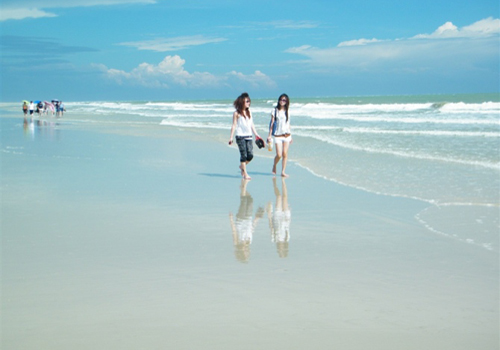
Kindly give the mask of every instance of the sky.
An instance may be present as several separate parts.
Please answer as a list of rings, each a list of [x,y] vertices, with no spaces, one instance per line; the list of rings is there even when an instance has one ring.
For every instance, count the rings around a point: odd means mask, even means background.
[[[349,96],[476,93],[500,92],[500,6],[498,0],[377,0],[290,0],[286,1],[188,0],[2,0],[0,6],[1,102],[43,99],[58,99],[68,101],[193,100],[216,99],[233,99],[246,90],[253,98],[271,98],[283,92],[295,97],[326,97]]]

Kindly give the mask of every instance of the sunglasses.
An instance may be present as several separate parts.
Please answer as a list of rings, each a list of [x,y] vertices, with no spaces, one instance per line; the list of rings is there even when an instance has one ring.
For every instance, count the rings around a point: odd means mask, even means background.
[[[280,102],[287,102],[287,99],[281,99]]]

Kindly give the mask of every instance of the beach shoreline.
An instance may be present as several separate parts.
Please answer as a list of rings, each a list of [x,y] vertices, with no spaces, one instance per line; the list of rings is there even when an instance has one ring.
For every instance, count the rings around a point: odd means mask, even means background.
[[[445,349],[498,348],[498,252],[430,231],[414,217],[430,207],[422,201],[370,193],[328,181],[291,162],[288,167],[290,178],[273,177],[270,173],[271,160],[268,151],[260,150],[248,168],[253,180],[244,183],[239,175],[237,150],[205,133],[175,127],[78,124],[62,119],[53,128],[35,127],[35,136],[23,134],[22,118],[2,117],[2,347],[67,349],[105,348],[134,348],[219,349],[248,348],[290,349],[343,347],[372,350],[374,342],[382,349],[419,349],[423,347]],[[230,218],[244,212],[240,219],[256,221],[249,242],[242,239],[242,248],[235,243]],[[285,194],[290,213],[288,238],[279,234],[275,221]],[[240,335],[245,332],[252,341],[242,345]],[[241,259],[237,252],[243,248],[248,254]]]

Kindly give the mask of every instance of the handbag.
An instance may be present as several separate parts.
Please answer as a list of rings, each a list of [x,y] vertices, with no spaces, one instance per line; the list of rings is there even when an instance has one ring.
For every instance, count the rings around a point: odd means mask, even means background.
[[[264,148],[265,146],[264,142],[261,138],[257,138],[256,137],[255,142],[259,149]]]

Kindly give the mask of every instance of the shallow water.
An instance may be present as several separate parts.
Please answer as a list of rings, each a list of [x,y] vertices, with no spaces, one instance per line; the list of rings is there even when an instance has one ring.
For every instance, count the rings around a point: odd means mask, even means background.
[[[434,348],[455,350],[472,348],[493,349],[498,348],[498,253],[463,240],[438,234],[426,226],[457,225],[455,215],[433,215],[436,207],[424,201],[358,191],[314,175],[293,161],[289,166],[291,177],[285,180],[269,175],[270,158],[263,150],[249,168],[253,180],[247,183],[239,177],[236,148],[227,146],[228,129],[219,134],[199,129],[163,127],[155,123],[131,124],[123,116],[106,123],[83,122],[69,113],[65,118],[23,128],[22,118],[0,117],[2,137],[2,202],[2,348],[47,349],[140,349],[256,349],[352,348],[361,349],[409,349]],[[238,215],[254,223],[250,244],[242,245],[234,239],[230,217]],[[287,204],[291,220],[282,228],[275,214]],[[298,136],[294,147],[298,149],[310,139]]]
[[[316,176],[369,192],[422,200],[430,203],[435,209],[418,216],[418,220],[431,231],[488,249],[498,250],[500,187],[500,96],[496,94],[477,94],[473,95],[455,95],[315,98],[293,98],[290,109],[294,139],[290,154],[290,159]],[[55,138],[60,128],[111,128],[122,134],[142,134],[141,130],[160,129],[186,132],[185,136],[226,144],[233,110],[231,101],[219,101],[135,102],[114,101],[96,102],[68,102],[66,116],[60,120],[47,116],[43,118],[49,124],[48,128],[26,128],[28,137],[36,138],[44,132]],[[266,136],[269,119],[275,100],[252,100],[252,109],[257,129],[262,136]],[[458,212],[454,225],[435,227],[433,223],[439,221],[439,215],[450,216]],[[17,104],[2,103],[3,112],[12,113],[17,109]],[[16,152],[16,146],[5,144],[2,152]],[[272,153],[261,151],[256,156],[272,157]]]

